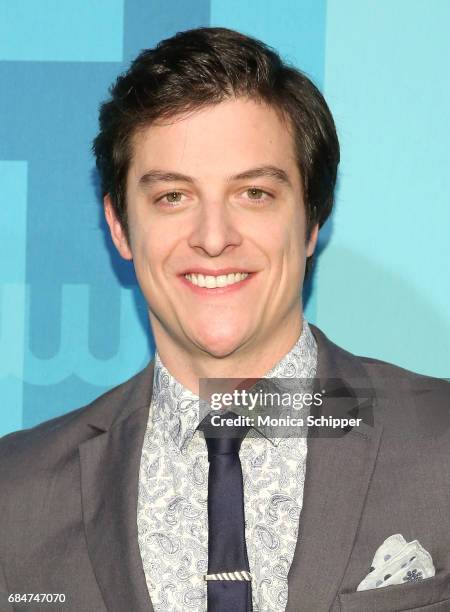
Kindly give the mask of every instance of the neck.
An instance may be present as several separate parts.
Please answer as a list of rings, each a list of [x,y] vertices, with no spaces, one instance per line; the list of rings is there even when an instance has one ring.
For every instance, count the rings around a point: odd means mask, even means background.
[[[278,363],[292,348],[299,338],[303,325],[303,316],[300,308],[296,316],[279,325],[272,335],[267,334],[265,338],[237,349],[225,357],[218,358],[201,349],[176,342],[174,338],[165,333],[158,321],[154,321],[151,316],[152,328],[158,353],[162,362],[172,375],[182,384],[197,395],[199,394],[199,379],[214,378],[261,378]]]

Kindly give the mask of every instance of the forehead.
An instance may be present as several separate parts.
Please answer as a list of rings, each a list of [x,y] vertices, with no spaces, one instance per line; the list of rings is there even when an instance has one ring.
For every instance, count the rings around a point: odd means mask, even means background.
[[[235,174],[248,168],[260,165],[275,165],[284,169],[293,181],[299,180],[293,137],[289,124],[274,108],[258,101],[240,98],[232,98],[216,104],[145,127],[134,136],[132,143],[132,156],[129,173],[136,176],[142,174],[153,168],[175,171],[198,177],[218,177]]]

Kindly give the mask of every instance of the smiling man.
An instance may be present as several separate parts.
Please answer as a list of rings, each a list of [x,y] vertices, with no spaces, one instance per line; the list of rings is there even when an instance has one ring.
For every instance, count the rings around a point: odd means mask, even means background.
[[[382,362],[354,356],[330,342],[323,333],[303,318],[301,292],[321,227],[331,212],[340,152],[334,122],[323,97],[312,82],[260,42],[224,28],[205,28],[181,33],[140,54],[126,73],[118,78],[100,112],[100,130],[93,146],[103,186],[105,214],[114,244],[124,259],[133,260],[139,284],[146,299],[157,353],[145,371],[81,409],[30,430],[9,435],[0,442],[0,588],[4,609],[37,609],[44,601],[59,610],[82,611],[308,612],[415,609],[444,610],[450,601],[449,383],[423,377]],[[310,423],[332,423],[332,429],[295,426],[296,435],[278,435],[252,426],[248,410],[242,425],[212,435],[215,421],[241,421],[232,410],[221,419],[202,414],[202,381],[233,379],[270,382],[290,381],[292,391],[319,417]],[[27,594],[49,594],[54,599],[26,599]]]
[[[290,121],[262,100],[231,96],[216,104],[172,117],[140,129],[133,138],[133,156],[129,167],[126,191],[127,211],[126,231],[115,210],[111,195],[105,196],[106,214],[114,242],[123,257],[133,259],[139,284],[148,301],[151,324],[161,360],[183,385],[198,393],[198,379],[207,377],[262,376],[296,343],[302,328],[302,311],[299,296],[304,274],[306,258],[312,255],[317,237],[317,222],[309,227]]]

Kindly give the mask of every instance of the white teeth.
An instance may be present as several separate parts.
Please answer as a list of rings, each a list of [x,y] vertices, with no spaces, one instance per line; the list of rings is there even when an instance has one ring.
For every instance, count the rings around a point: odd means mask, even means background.
[[[227,285],[227,275],[221,275],[216,278],[216,286],[221,287],[223,287]]]
[[[220,287],[224,287],[244,280],[248,275],[248,273],[231,273],[227,275],[221,275],[217,276],[209,275],[195,274],[185,274],[185,278],[195,285],[201,287],[205,287],[210,289]]]

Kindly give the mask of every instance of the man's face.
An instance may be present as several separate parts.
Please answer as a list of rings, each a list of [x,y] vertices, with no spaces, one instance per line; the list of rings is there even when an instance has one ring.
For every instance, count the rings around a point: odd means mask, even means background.
[[[306,243],[306,222],[301,180],[295,157],[293,138],[285,123],[272,108],[254,101],[243,99],[231,99],[221,103],[146,129],[135,137],[127,184],[127,205],[130,239],[128,243],[106,197],[106,212],[114,241],[123,257],[133,258],[138,280],[149,307],[151,320],[157,342],[164,337],[195,355],[199,350],[216,357],[225,357],[237,351],[257,351],[279,332],[298,322],[301,309],[300,297],[306,257],[312,254],[317,236],[316,227]]]

